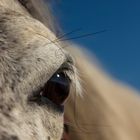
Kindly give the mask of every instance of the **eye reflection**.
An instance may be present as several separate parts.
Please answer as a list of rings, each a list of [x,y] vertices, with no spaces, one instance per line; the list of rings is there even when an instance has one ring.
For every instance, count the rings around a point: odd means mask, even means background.
[[[40,94],[43,98],[44,97],[48,99],[57,105],[62,105],[68,96],[69,95],[70,87],[70,83],[71,83],[69,78],[65,73],[61,72],[59,73],[55,73],[45,85]]]

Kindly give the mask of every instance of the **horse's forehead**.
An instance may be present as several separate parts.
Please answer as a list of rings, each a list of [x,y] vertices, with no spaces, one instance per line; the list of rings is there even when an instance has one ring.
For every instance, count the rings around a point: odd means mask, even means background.
[[[20,60],[20,64],[16,65],[20,65],[25,72],[30,73],[30,71],[34,71],[33,75],[27,76],[27,77],[26,81],[30,81],[33,77],[32,76],[45,74],[44,80],[47,80],[47,76],[49,79],[51,72],[51,74],[55,72],[65,60],[66,58],[64,51],[60,48],[60,45],[53,42],[56,38],[54,34],[45,26],[38,21],[28,16],[19,14],[20,13],[4,13],[0,15],[0,20],[1,20],[0,24],[2,25],[0,29],[0,30],[4,30],[3,31],[4,36],[5,34],[4,41],[8,44],[3,52],[8,52],[8,57],[19,63]]]

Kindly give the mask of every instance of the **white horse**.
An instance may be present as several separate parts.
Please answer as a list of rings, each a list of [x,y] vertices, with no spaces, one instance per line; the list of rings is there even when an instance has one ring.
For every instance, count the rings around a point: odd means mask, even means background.
[[[52,21],[51,15],[49,13],[49,6],[47,5],[45,11],[50,17],[42,15],[43,11],[43,1],[31,0],[0,0],[0,96],[0,140],[60,140],[62,136],[63,128],[63,107],[64,103],[68,96],[72,85],[74,88],[75,79],[72,78],[76,76],[76,69],[74,66],[72,57],[65,51],[61,47],[61,43],[54,41],[58,39],[53,32],[52,24],[50,24]]]
[[[60,140],[62,136],[63,126],[63,106],[68,96],[65,109],[66,123],[69,129],[69,138],[73,140],[140,140],[140,122],[139,124],[140,113],[139,109],[140,105],[139,95],[133,90],[113,80],[100,69],[97,65],[93,64],[87,56],[80,51],[80,49],[74,47],[70,47],[65,51],[63,46],[68,45],[69,42],[65,43],[59,42],[59,38],[55,37],[58,30],[59,30],[54,23],[54,19],[50,12],[49,3],[45,3],[41,0],[0,0],[0,95],[0,140]],[[75,58],[75,63],[81,79],[81,88],[79,83],[77,71],[74,65],[74,60],[69,54],[70,52]],[[83,92],[82,97],[77,95],[80,91]]]

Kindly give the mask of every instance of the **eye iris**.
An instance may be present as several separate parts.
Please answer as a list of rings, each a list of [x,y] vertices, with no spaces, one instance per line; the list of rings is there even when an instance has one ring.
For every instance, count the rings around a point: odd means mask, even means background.
[[[62,105],[67,97],[68,97],[70,88],[70,79],[63,73],[58,73],[54,74],[51,78],[46,84],[43,90],[42,91],[41,95],[44,97],[48,98],[50,100],[54,103],[58,105]]]

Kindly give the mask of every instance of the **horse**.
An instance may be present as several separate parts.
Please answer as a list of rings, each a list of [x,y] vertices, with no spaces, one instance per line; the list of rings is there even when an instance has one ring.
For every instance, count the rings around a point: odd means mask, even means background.
[[[49,4],[44,7],[44,2],[37,0],[0,0],[0,96],[0,140],[60,140],[62,136],[63,128],[63,124],[64,104],[70,92],[72,87],[75,88],[75,77],[78,77],[76,72],[76,68],[74,65],[74,61],[70,54],[63,49],[61,43],[57,42],[57,38],[53,30],[52,22],[52,18],[49,12]],[[40,14],[45,12],[50,16],[44,17],[45,15]],[[78,78],[76,79],[77,83],[78,83]]]
[[[128,87],[113,79],[101,69],[98,65],[93,63],[89,57],[76,45],[69,42],[60,42],[58,33],[61,32],[58,25],[56,25],[55,19],[51,12],[51,9],[49,1],[37,0],[0,0],[0,95],[0,140],[61,140],[64,127],[64,122],[68,127],[68,133],[69,139],[76,140],[102,140],[138,140],[140,137],[139,133],[140,127],[139,121],[140,113],[139,109],[140,103],[138,92]],[[64,114],[66,119],[64,120]],[[69,47],[64,47],[68,45]]]

